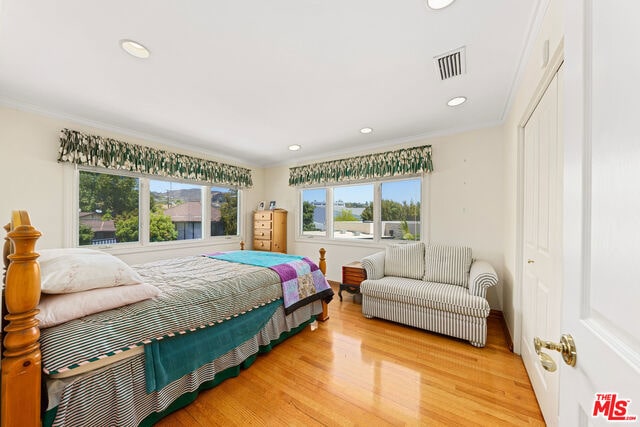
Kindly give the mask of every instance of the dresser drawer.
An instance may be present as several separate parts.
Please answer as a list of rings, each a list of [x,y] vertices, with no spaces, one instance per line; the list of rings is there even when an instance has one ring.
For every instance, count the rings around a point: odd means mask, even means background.
[[[360,272],[344,272],[343,270],[343,283],[354,284],[358,284],[365,280],[366,279],[366,275],[365,275]]]
[[[366,272],[359,262],[355,262],[350,264],[342,266],[342,282],[345,284],[355,285],[359,285],[362,281],[366,279]]]
[[[253,248],[254,250],[271,251],[271,241],[269,240],[260,240],[254,239]]]
[[[254,228],[257,229],[271,229],[272,227],[272,222],[270,221],[255,221],[254,224]]]
[[[271,240],[272,238],[272,230],[267,228],[256,228],[254,232],[254,239],[261,240]]]
[[[270,211],[259,211],[254,213],[254,220],[257,221],[271,221],[274,214]]]

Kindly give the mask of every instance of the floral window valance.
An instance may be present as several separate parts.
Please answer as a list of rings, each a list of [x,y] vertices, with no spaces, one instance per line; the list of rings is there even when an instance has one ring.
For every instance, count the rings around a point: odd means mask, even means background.
[[[138,145],[98,136],[84,134],[74,130],[64,129],[60,132],[59,162],[68,162],[80,165],[100,167],[189,180],[194,180],[232,186],[240,188],[248,188],[252,186],[251,170],[239,167]]]
[[[366,180],[370,179],[414,174],[433,171],[430,145],[397,150],[313,164],[290,168],[289,186],[300,186],[324,183],[334,183],[348,181]]]

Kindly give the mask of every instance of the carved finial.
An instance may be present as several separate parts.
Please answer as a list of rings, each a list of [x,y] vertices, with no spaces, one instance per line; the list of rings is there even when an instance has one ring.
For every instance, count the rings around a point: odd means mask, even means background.
[[[240,245],[241,250],[244,250],[245,248],[245,243],[246,242],[242,241],[241,240]]]
[[[326,261],[325,257],[326,251],[324,248],[320,248],[319,253],[320,253],[319,268],[322,272],[325,276],[326,274]]]
[[[5,235],[5,241],[3,245],[3,282],[1,283],[5,283],[6,279],[6,269],[8,268],[9,262],[8,256],[10,252],[11,243],[9,238]],[[4,228],[7,233],[11,230],[11,226],[12,225],[8,224],[4,226]]]

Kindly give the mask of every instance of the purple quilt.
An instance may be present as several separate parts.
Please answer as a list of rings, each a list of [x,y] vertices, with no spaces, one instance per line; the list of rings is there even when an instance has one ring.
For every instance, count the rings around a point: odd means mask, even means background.
[[[285,313],[289,314],[298,308],[315,300],[321,299],[328,303],[332,298],[334,293],[318,266],[307,257],[251,251],[234,251],[206,255],[212,258],[252,265],[267,267],[273,270],[280,276],[282,287]]]

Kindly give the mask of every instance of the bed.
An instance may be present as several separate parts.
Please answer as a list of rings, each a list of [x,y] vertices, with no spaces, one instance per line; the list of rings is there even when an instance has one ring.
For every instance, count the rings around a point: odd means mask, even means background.
[[[32,226],[26,211],[13,212],[3,253],[6,266],[3,324],[5,330],[2,364],[2,426],[57,426],[148,425],[195,400],[199,391],[210,388],[248,368],[258,355],[319,320],[327,320],[327,304],[334,294],[324,277],[326,265],[322,248],[319,266],[304,257],[273,258],[269,255],[244,251],[208,254],[124,267],[107,257],[104,266],[93,257],[89,262],[94,267],[89,288],[66,288],[72,283],[84,283],[81,266],[65,267],[70,260],[106,255],[83,250],[43,251],[40,261],[34,247],[41,233]],[[100,304],[116,304],[89,314],[83,311],[94,299]],[[125,294],[134,294],[133,300],[113,302]],[[100,286],[102,273],[110,279]],[[64,281],[55,280],[65,271]],[[115,273],[108,273],[114,264]]]

